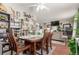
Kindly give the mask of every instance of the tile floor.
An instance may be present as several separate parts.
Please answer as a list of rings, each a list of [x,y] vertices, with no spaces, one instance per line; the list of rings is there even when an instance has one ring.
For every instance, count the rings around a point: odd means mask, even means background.
[[[54,55],[69,55],[69,50],[68,46],[63,43],[64,42],[59,42],[58,44],[56,43],[52,43],[52,45],[56,47],[53,53],[51,54]],[[58,42],[58,41],[57,40],[57,42]]]

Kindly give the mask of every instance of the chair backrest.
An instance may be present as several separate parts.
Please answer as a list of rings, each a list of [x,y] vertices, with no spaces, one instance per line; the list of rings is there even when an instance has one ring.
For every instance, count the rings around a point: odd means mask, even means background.
[[[46,43],[47,39],[48,41],[49,31],[48,33],[45,29],[43,38],[42,42],[43,44]]]
[[[12,32],[8,33],[8,40],[10,44],[10,48],[15,51],[17,51],[18,46],[14,35],[13,36],[13,32],[11,33]]]
[[[43,42],[44,45],[44,43],[48,44],[46,43],[50,44],[49,43],[52,38],[53,32],[50,31],[49,33],[47,30],[44,30]]]
[[[49,34],[49,38],[52,39],[53,32],[50,32]]]

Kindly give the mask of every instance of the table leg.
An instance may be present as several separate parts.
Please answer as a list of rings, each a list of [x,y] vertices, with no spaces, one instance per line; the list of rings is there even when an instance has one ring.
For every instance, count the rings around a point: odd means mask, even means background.
[[[35,56],[36,52],[36,42],[34,42],[34,49],[33,53]]]
[[[52,41],[51,43],[52,40],[50,38],[50,47],[52,50]]]

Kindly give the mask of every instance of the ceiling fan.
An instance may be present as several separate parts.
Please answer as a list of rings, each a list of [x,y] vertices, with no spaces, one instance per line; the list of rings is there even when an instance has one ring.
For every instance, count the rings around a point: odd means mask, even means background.
[[[36,3],[38,4],[31,5],[30,7],[36,7],[36,11],[37,11],[44,10],[42,9],[48,10],[48,6],[47,8],[44,4],[40,3]]]

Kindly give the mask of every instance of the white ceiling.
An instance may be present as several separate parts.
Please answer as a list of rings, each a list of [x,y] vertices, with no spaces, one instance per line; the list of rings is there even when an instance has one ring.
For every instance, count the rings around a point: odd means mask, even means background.
[[[79,4],[77,3],[49,3],[43,4],[47,7],[48,7],[49,10],[45,10],[44,8],[44,10],[40,10],[39,12],[36,11],[36,7],[32,6],[33,5],[38,4],[36,3],[6,3],[7,6],[8,4],[8,6],[20,11],[24,11],[29,12],[35,15],[36,15],[37,19],[37,20],[39,23],[44,22],[46,22],[56,20],[67,19],[73,17],[79,7]]]

